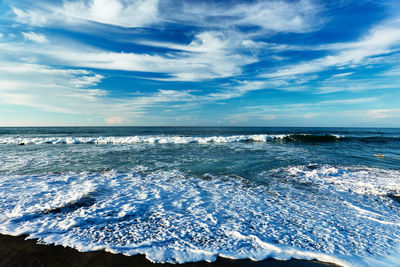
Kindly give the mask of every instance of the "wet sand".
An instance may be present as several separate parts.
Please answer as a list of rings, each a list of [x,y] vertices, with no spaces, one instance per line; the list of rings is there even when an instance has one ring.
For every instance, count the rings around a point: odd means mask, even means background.
[[[0,234],[0,266],[48,266],[55,267],[72,266],[76,267],[91,266],[113,266],[117,267],[130,266],[145,267],[149,266],[170,267],[178,267],[182,266],[187,267],[222,267],[237,267],[241,266],[248,267],[262,266],[281,267],[310,266],[314,267],[331,266],[338,266],[332,264],[315,261],[297,260],[282,261],[273,259],[269,259],[262,261],[240,260],[231,260],[218,257],[217,261],[210,263],[206,262],[190,263],[177,265],[175,264],[158,264],[150,262],[143,255],[131,256],[126,256],[119,254],[114,254],[102,251],[88,252],[83,253],[71,248],[65,248],[61,246],[43,245],[36,244],[36,240],[25,240],[26,236],[20,236],[16,237]]]

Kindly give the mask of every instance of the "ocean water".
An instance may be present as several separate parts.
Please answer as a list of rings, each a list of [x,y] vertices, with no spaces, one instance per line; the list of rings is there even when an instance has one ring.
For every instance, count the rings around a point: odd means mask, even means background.
[[[315,259],[347,266],[400,266],[400,129],[352,128],[264,128],[164,127],[62,127],[58,128],[0,128],[0,233],[13,235],[26,234],[42,243],[68,246],[83,251],[102,250],[129,255],[144,254],[150,261],[176,263],[200,261],[214,261],[217,256],[261,260],[271,257],[278,259]]]

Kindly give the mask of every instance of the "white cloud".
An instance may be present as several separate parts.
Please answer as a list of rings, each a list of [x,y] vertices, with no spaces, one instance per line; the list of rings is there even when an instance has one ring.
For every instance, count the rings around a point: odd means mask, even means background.
[[[22,34],[26,40],[29,40],[38,43],[43,43],[47,42],[47,38],[42,34],[35,33],[31,31],[32,32],[22,32]]]
[[[330,100],[322,101],[316,104],[323,105],[330,105],[335,104],[333,105],[344,104],[355,104],[371,102],[378,100],[374,97],[368,97],[370,98],[365,98],[347,99],[342,99]]]
[[[263,81],[241,81],[238,85],[234,87],[235,89],[236,90],[242,93],[244,93],[250,91],[265,89],[267,86],[267,82]]]
[[[107,24],[125,27],[141,27],[159,22],[158,13],[158,0],[92,0],[88,1],[64,1],[62,9],[58,9],[57,12],[67,16],[81,20],[87,20]]]
[[[106,90],[88,89],[96,86],[106,77],[89,71],[80,69],[61,69],[48,67],[42,64],[0,64],[0,71],[3,71],[3,88],[8,89],[2,93],[11,103],[36,107],[46,110],[68,113],[91,112],[91,106],[95,111],[101,105],[109,106],[109,102],[116,105],[106,110],[120,110],[126,113],[126,117],[133,113],[142,116],[150,107],[158,107],[169,106],[174,110],[191,108],[197,105],[212,101],[218,101],[234,97],[239,97],[249,91],[263,89],[265,83],[260,81],[245,81],[239,82],[230,89],[223,89],[218,93],[212,93],[205,95],[194,95],[191,91],[163,90],[150,94],[122,99],[108,99]],[[23,59],[28,52],[30,56],[40,58],[49,58],[52,64],[82,68],[86,67],[104,69],[116,69],[165,73],[170,75],[170,80],[199,80],[224,77],[240,74],[242,64],[256,61],[253,57],[236,55],[229,48],[228,44],[232,39],[215,32],[206,32],[198,35],[188,47],[186,51],[173,53],[163,56],[141,54],[108,52],[70,42],[67,47],[52,44],[50,41],[40,46],[25,44],[14,42],[0,45],[3,54],[9,54]],[[59,99],[62,95],[67,97],[62,101]],[[75,105],[82,106],[82,109],[73,107]],[[92,103],[82,103],[85,101],[95,101]],[[115,115],[105,114],[109,117],[115,117]],[[24,76],[23,81],[18,77]],[[172,104],[176,101],[180,104]],[[60,44],[66,43],[61,40]],[[46,97],[40,98],[41,94]]]
[[[0,65],[0,78],[1,82],[0,91],[2,102],[19,105],[34,107],[44,110],[72,114],[76,114],[90,112],[91,108],[97,105],[97,99],[107,94],[104,90],[96,89],[89,89],[84,86],[78,86],[76,81],[87,79],[93,81],[85,84],[92,86],[98,82],[91,78],[97,76],[90,72],[82,70],[78,70],[56,69],[41,65],[35,64],[29,64],[2,62]]]
[[[141,40],[135,40],[136,43],[179,50],[179,52],[171,52],[167,54],[153,54],[121,53],[80,46],[71,47],[71,41],[67,46],[49,44],[47,47],[28,52],[34,56],[40,58],[47,56],[57,61],[57,64],[77,67],[161,73],[156,79],[168,81],[199,81],[218,78],[223,78],[241,75],[244,66],[258,61],[257,52],[261,49],[276,49],[279,45],[252,41],[250,35],[239,32],[235,26],[258,26],[262,31],[275,32],[306,32],[315,29],[318,14],[321,10],[320,6],[310,0],[290,1],[258,1],[250,3],[232,4],[184,1],[180,3],[173,1],[160,2],[156,0],[64,0],[61,5],[49,4],[45,5],[35,4],[26,9],[12,8],[18,22],[35,26],[58,27],[63,24],[78,26],[84,24],[87,29],[94,25],[86,23],[88,21],[123,27],[134,27],[155,26],[166,23],[174,23],[195,24],[203,27],[203,31],[195,34],[192,41],[188,45]],[[44,44],[48,39],[43,35],[30,32],[24,34],[25,39]],[[57,40],[61,44],[64,40]]]
[[[322,22],[321,18],[317,18],[320,11],[321,7],[313,1],[304,0],[298,1],[284,1],[277,0],[273,1],[264,1],[244,2],[239,4],[216,2],[201,2],[187,1],[180,5],[173,5],[173,1],[165,3],[163,7],[168,13],[166,20],[206,27],[213,27],[226,28],[234,26],[256,26],[271,32],[306,32],[311,31],[319,27]],[[166,6],[171,4],[171,8]]]
[[[227,49],[231,50],[239,48],[242,37],[242,35],[237,32],[229,31],[231,32],[205,31],[199,33],[195,35],[192,41],[187,45],[178,44],[165,42],[145,41],[139,41],[136,43],[158,47],[163,47],[190,52],[207,53],[213,53],[220,52]]]
[[[328,46],[329,48],[337,50],[335,54],[329,55],[324,57],[294,65],[290,65],[271,73],[266,73],[260,76],[267,78],[280,77],[318,72],[331,68],[353,67],[364,64],[368,58],[380,55],[385,55],[396,51],[400,42],[400,24],[399,20],[393,20],[372,28],[368,35],[364,36],[361,40],[357,42],[341,43]]]
[[[126,121],[126,118],[122,117],[107,117],[105,120],[107,124],[109,124],[118,125],[123,124],[124,121]]]
[[[16,16],[15,20],[20,23],[27,24],[34,26],[42,26],[46,24],[50,15],[42,11],[32,10],[27,10],[27,11],[13,7],[12,8],[13,12]]]
[[[227,31],[223,32],[213,31],[205,31],[196,34],[191,42],[186,45],[167,42],[145,41],[140,41],[136,43],[157,47],[164,47],[170,49],[183,51],[168,54],[170,60],[174,60],[174,54],[182,58],[187,58],[195,66],[198,71],[176,75],[179,80],[201,80],[208,76],[208,78],[217,78],[233,76],[241,74],[243,66],[259,61],[254,53],[248,53],[248,48],[242,44],[247,42],[246,36],[236,31]],[[194,69],[189,67],[184,62],[184,67],[188,72]],[[175,78],[162,80],[177,80]]]
[[[1,32],[0,34],[0,38],[2,38],[4,36]]]
[[[93,74],[95,75],[86,76],[82,76],[78,77],[77,78],[70,81],[70,84],[74,86],[75,87],[88,87],[95,86],[102,81],[105,77],[101,75],[97,74]]]
[[[331,76],[334,78],[339,77],[343,77],[348,76],[354,73],[355,72],[347,72],[345,73],[338,73]]]
[[[2,60],[0,64],[0,104],[17,105],[36,108],[38,110],[68,114],[82,115],[94,117],[102,117],[105,122],[111,124],[128,124],[135,120],[142,120],[146,123],[146,119],[155,114],[153,107],[160,110],[160,117],[166,116],[162,110],[167,109],[180,109],[180,107],[173,108],[170,104],[177,103],[191,103],[196,102],[196,96],[191,91],[171,90],[160,90],[138,96],[133,96],[127,95],[123,98],[117,98],[109,96],[108,92],[102,89],[92,87],[98,86],[104,77],[90,71],[78,69],[62,69],[36,64],[9,62]],[[153,110],[150,115],[149,109]]]
[[[312,31],[319,27],[323,21],[318,15],[322,8],[312,0],[286,1],[281,0],[269,1],[258,1],[238,4],[217,2],[171,1],[145,0],[64,0],[62,5],[36,5],[24,10],[13,7],[13,11],[16,16],[16,21],[35,26],[52,25],[56,23],[79,23],[90,21],[124,27],[140,27],[170,22],[216,28],[230,28],[236,26],[256,26],[271,32],[294,32],[299,33]]]
[[[49,4],[44,5],[39,3],[23,10],[12,6],[12,10],[15,15],[15,20],[20,23],[27,24],[34,26],[52,26],[65,24],[69,26],[83,24],[88,21],[124,27],[141,27],[157,23],[159,22],[158,9],[158,0],[94,0],[84,1],[78,0],[74,1],[64,0],[62,6]]]
[[[0,64],[0,97],[3,103],[33,107],[41,110],[71,114],[90,114],[98,116],[104,116],[105,121],[110,124],[128,123],[130,118],[142,118],[150,115],[148,111],[154,108],[173,111],[186,110],[203,104],[241,96],[250,91],[263,89],[265,84],[259,81],[249,81],[239,82],[230,89],[225,89],[217,93],[211,93],[204,95],[195,95],[196,91],[184,90],[159,90],[155,92],[136,95],[127,95],[123,98],[117,98],[109,97],[107,91],[96,88],[105,77],[87,70],[77,69],[60,69],[38,64],[9,62],[5,61]],[[125,118],[119,121],[115,118]]]
[[[66,43],[58,39],[59,46],[49,42],[39,47],[25,44],[12,43],[2,47],[10,52],[24,56],[27,54],[41,58],[46,58],[51,59],[52,64],[57,64],[82,68],[90,68],[163,73],[166,77],[162,80],[189,81],[197,81],[241,75],[243,66],[258,61],[255,57],[251,55],[236,53],[235,47],[229,47],[230,38],[216,32],[204,32],[197,35],[191,44],[184,48],[189,51],[169,53],[165,55],[109,52],[80,44],[69,42],[67,47],[62,44]],[[29,33],[26,38],[33,38],[33,34]]]
[[[294,2],[278,1],[267,1],[257,2],[254,4],[242,4],[237,6],[231,11],[233,15],[237,14],[243,18],[239,20],[238,24],[256,25],[268,30],[280,32],[306,32],[314,30],[318,26],[316,16],[321,9],[318,5],[306,0]]]

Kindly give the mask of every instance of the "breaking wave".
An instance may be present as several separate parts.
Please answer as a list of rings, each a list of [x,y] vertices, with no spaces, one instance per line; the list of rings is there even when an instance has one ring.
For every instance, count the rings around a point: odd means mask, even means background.
[[[340,141],[344,142],[349,141],[356,141],[368,143],[393,142],[400,141],[400,137],[394,136],[356,136],[329,134],[322,135],[312,134],[258,134],[256,135],[243,135],[221,136],[182,136],[162,135],[140,136],[109,136],[87,137],[67,137],[63,136],[45,137],[24,137],[16,136],[0,137],[0,144],[8,144],[27,145],[34,144],[38,145],[43,144],[97,144],[101,145],[108,144],[137,144],[141,143],[158,144],[188,144],[193,143],[197,144],[218,143],[256,142],[285,142],[289,143],[293,142],[304,143],[331,143]]]
[[[258,135],[244,135],[222,136],[210,136],[206,137],[188,136],[121,136],[91,137],[0,137],[0,144],[16,144],[20,145],[37,144],[135,144],[139,143],[162,144],[184,144],[195,143],[199,144],[214,143],[256,142],[282,141],[289,142],[333,142],[338,141],[341,137],[337,135],[322,135],[300,134],[285,134],[273,135],[262,134]]]

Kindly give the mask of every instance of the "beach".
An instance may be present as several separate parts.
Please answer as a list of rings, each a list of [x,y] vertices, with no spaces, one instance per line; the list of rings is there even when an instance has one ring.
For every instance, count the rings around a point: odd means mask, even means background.
[[[304,267],[308,266],[312,267],[337,266],[337,265],[315,261],[299,260],[294,259],[286,261],[282,261],[273,259],[269,259],[262,261],[240,260],[232,260],[223,258],[219,258],[214,262],[203,262],[180,264],[179,265],[171,264],[153,263],[146,259],[144,255],[127,256],[100,251],[87,252],[83,253],[73,249],[60,246],[44,245],[37,244],[36,240],[25,240],[26,236],[16,236],[0,235],[0,266],[44,266],[49,267],[56,266],[60,267],[65,266],[95,266],[104,267],[109,266],[122,267],[127,266],[148,267],[155,266],[176,267],[180,266],[191,267],[237,267],[241,266],[246,267],[259,267],[263,266],[276,267]]]

